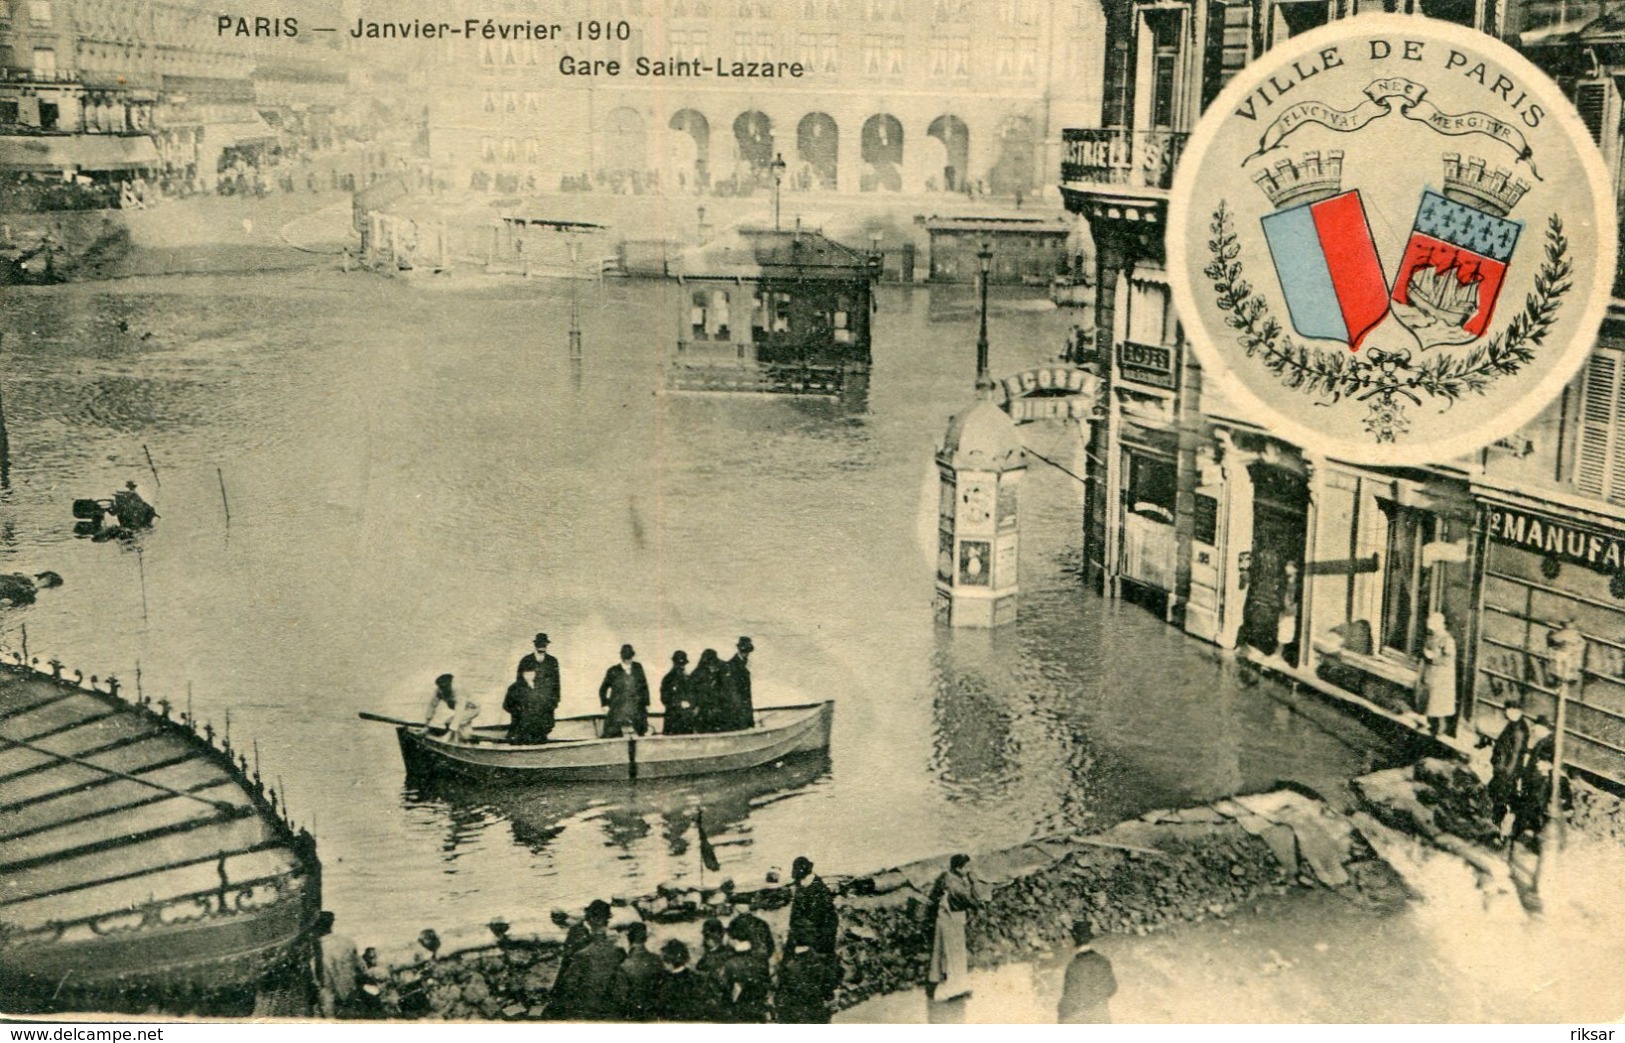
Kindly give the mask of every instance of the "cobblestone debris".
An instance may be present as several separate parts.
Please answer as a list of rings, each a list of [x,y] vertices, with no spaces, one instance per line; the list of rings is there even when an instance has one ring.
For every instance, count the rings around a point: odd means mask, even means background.
[[[973,871],[991,887],[987,909],[971,918],[968,940],[973,967],[1025,959],[1062,945],[1072,920],[1086,917],[1099,933],[1140,934],[1231,915],[1259,898],[1299,887],[1332,887],[1366,904],[1402,901],[1404,887],[1345,818],[1300,793],[1283,790],[1190,809],[1152,812],[1096,835],[1050,837],[974,856]],[[514,1020],[542,1017],[564,931],[549,920],[493,924],[443,935],[433,955],[422,948],[385,956],[392,970],[385,992],[386,1009],[402,1017]],[[931,884],[946,865],[946,856],[868,875],[829,880],[840,896],[842,985],[835,1006],[846,1008],[878,994],[914,987],[925,978],[930,940],[927,899]],[[739,891],[730,883],[705,892],[661,887],[654,895],[615,900],[613,928],[640,919],[651,923],[652,947],[674,935],[697,947],[700,922],[709,915],[727,916],[748,901],[782,939],[791,892],[788,886]]]

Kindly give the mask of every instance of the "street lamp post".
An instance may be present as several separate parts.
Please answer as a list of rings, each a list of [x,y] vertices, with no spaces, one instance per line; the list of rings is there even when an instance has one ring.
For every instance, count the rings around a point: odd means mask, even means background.
[[[780,194],[782,180],[788,164],[783,160],[782,154],[776,154],[770,166],[774,181],[774,230],[778,231],[780,227]]]
[[[980,321],[977,345],[977,371],[976,386],[979,393],[990,390],[993,386],[989,370],[989,347],[987,323],[988,313],[988,289],[993,255],[989,244],[985,241],[976,256],[979,268]]]
[[[568,334],[568,343],[569,357],[574,360],[579,360],[582,356],[581,334],[579,312],[577,266],[579,240],[577,236],[571,235],[568,240],[571,268],[570,287],[570,328]]]
[[[1563,836],[1562,805],[1562,789],[1567,702],[1573,694],[1573,687],[1582,680],[1587,639],[1571,620],[1565,620],[1547,636],[1552,674],[1557,684],[1550,791],[1546,822],[1541,832],[1535,882],[1536,893],[1549,897],[1551,881],[1554,877]]]

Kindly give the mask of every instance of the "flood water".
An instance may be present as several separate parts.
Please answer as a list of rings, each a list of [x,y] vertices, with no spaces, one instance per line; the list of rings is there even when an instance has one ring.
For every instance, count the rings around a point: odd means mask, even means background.
[[[31,653],[124,682],[183,705],[257,747],[263,774],[319,839],[328,905],[361,944],[398,942],[419,931],[518,917],[697,876],[692,819],[702,806],[726,874],[744,882],[807,853],[825,874],[874,869],[953,849],[974,850],[1292,779],[1322,789],[1385,758],[1376,735],[1312,699],[1242,682],[1229,660],[1132,605],[1103,601],[1079,583],[1082,485],[1035,458],[1022,490],[1021,622],[997,633],[949,631],[932,622],[936,445],[950,414],[971,400],[976,316],[970,291],[883,290],[876,320],[873,379],[865,402],[658,393],[660,354],[676,327],[674,288],[646,282],[580,283],[585,360],[574,370],[566,357],[569,283],[467,279],[440,286],[316,271],[248,277],[176,277],[10,291],[0,300],[0,383],[13,454],[12,489],[0,495],[0,571],[58,570],[67,584],[0,620],[0,643],[16,649],[26,622]],[[563,714],[595,711],[597,683],[624,640],[636,645],[653,683],[675,649],[729,651],[739,634],[753,637],[756,704],[838,699],[832,752],[737,777],[662,785],[422,792],[406,787],[392,728],[357,720],[357,710],[420,717],[435,675],[449,670],[495,721],[505,685],[534,631],[548,630],[564,676]],[[1075,318],[1037,299],[998,297],[991,321],[994,371],[1002,374],[1051,359]],[[73,539],[69,508],[74,497],[106,496],[127,478],[137,478],[163,517],[137,548]],[[1030,449],[1081,473],[1077,432],[1049,423],[1022,429]]]

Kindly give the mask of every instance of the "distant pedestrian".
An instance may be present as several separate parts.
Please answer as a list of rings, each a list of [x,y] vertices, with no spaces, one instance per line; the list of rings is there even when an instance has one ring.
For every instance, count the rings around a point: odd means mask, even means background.
[[[939,876],[932,889],[928,909],[934,927],[927,981],[928,995],[936,1001],[969,994],[966,935],[969,911],[983,909],[984,903],[970,870],[970,855],[956,853],[950,860],[949,869]]]
[[[807,857],[799,856],[792,864],[793,893],[786,940],[787,950],[799,944],[808,946],[816,952],[831,957],[835,956],[838,930],[838,920],[833,893],[820,877],[813,874],[814,865]]]
[[[1507,820],[1517,802],[1518,783],[1523,773],[1530,743],[1530,730],[1528,722],[1524,720],[1520,703],[1513,699],[1502,708],[1506,721],[1495,740],[1491,753],[1491,777],[1487,786],[1491,807],[1491,820],[1504,838],[1511,832],[1511,825]]]
[[[695,733],[701,730],[699,717],[690,689],[689,676],[684,672],[689,659],[685,651],[679,650],[672,655],[672,667],[662,679],[660,689],[660,697],[664,712],[662,733],[668,735],[682,735]]]
[[[724,1000],[728,1021],[738,1023],[759,1023],[767,1020],[771,978],[768,955],[760,951],[753,940],[750,926],[737,917],[729,924],[728,936],[732,952],[723,965]]]
[[[706,648],[688,679],[689,692],[694,705],[700,731],[709,733],[725,730],[727,725],[722,700],[722,677],[724,669],[723,663],[716,650]]]
[[[547,1010],[548,1017],[558,1020],[607,1020],[616,1015],[615,994],[616,973],[625,955],[609,936],[607,930],[610,917],[608,904],[598,901],[589,906],[585,923],[589,934],[586,943],[567,957],[556,978]]]
[[[637,921],[626,928],[627,951],[615,974],[615,1000],[618,1014],[622,1019],[634,1021],[648,1021],[655,1016],[657,992],[662,973],[662,961],[647,949],[648,930],[646,924]]]
[[[838,970],[833,957],[823,954],[804,944],[787,945],[787,951],[779,969],[774,998],[774,1007],[777,1021],[783,1023],[828,1024],[831,1017],[831,1005],[838,983]]]
[[[1417,684],[1419,707],[1427,718],[1430,735],[1437,736],[1445,731],[1457,708],[1457,652],[1454,638],[1448,633],[1445,616],[1435,611],[1428,616],[1426,624],[1427,634],[1422,649],[1422,662]]]
[[[715,986],[690,966],[690,953],[687,945],[678,939],[669,939],[661,949],[662,973],[656,989],[655,1016],[659,1021],[692,1022],[719,1021],[720,1013],[716,1003]]]
[[[1537,843],[1549,819],[1555,751],[1555,734],[1547,734],[1533,744],[1527,757],[1522,775],[1519,781],[1517,799],[1514,807],[1515,815],[1509,844],[1519,839],[1526,833],[1532,835]],[[1560,808],[1568,808],[1572,796],[1566,774],[1561,781]],[[1544,718],[1537,718],[1537,724],[1545,724]]]
[[[356,1016],[359,1012],[358,999],[363,968],[354,940],[333,932],[335,920],[334,913],[323,911],[319,915],[316,925],[318,939],[318,1005],[322,1016],[330,1019]]]
[[[425,727],[433,729],[436,717],[443,711],[447,714],[444,727],[457,741],[468,742],[471,738],[473,721],[479,712],[479,705],[469,698],[459,698],[453,687],[454,675],[448,673],[437,676],[425,719]]]
[[[1087,920],[1081,918],[1074,921],[1071,930],[1075,950],[1065,974],[1063,990],[1058,1010],[1058,1022],[1062,1024],[1112,1023],[1107,1002],[1119,989],[1110,960],[1093,948],[1094,932]]]
[[[647,712],[649,704],[649,690],[642,664],[635,661],[635,649],[629,644],[623,644],[620,651],[620,661],[608,669],[599,690],[599,700],[605,711],[603,738],[619,737],[629,728],[641,736],[647,732]]]
[[[722,730],[746,730],[755,726],[749,659],[754,650],[754,644],[748,636],[738,638],[736,655],[724,665],[721,683],[721,714],[724,726]]]

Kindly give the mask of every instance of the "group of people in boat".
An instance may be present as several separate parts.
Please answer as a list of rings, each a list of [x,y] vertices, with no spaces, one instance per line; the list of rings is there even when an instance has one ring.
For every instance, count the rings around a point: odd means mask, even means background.
[[[686,651],[673,652],[672,665],[659,684],[664,736],[744,730],[755,726],[749,660],[755,645],[747,635],[738,639],[734,656],[725,662],[714,649],[705,649],[691,671]],[[508,741],[517,745],[547,742],[555,725],[561,694],[559,661],[549,652],[550,636],[541,631],[533,638],[533,649],[519,660],[514,679],[505,692],[502,707],[509,717]],[[622,644],[618,661],[606,670],[597,694],[604,711],[603,738],[649,734],[651,688],[633,645]],[[455,691],[453,674],[438,676],[424,722],[431,727],[444,714],[444,726],[460,741],[469,741],[480,706]]]

